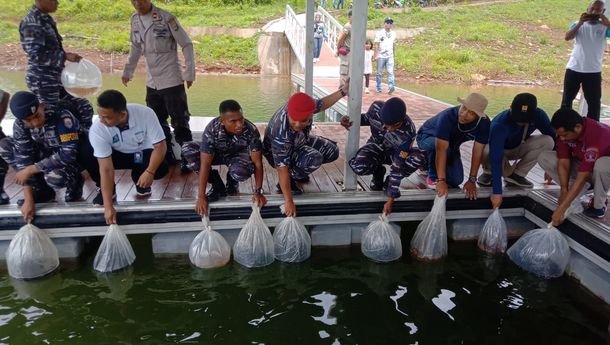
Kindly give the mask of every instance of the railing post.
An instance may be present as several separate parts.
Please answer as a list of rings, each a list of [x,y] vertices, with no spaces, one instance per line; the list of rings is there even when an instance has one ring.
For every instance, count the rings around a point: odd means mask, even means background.
[[[357,190],[357,177],[347,162],[354,157],[359,147],[360,131],[360,120],[362,104],[362,90],[364,59],[364,45],[366,38],[367,14],[368,16],[367,0],[354,0],[352,12],[351,49],[349,56],[350,62],[350,69],[349,73],[350,77],[349,87],[348,111],[352,126],[348,132],[345,150],[344,180],[344,186],[345,190]]]
[[[305,29],[305,55],[304,53],[305,61],[304,67],[305,69],[305,91],[308,95],[313,96],[313,46],[314,34],[313,30],[314,24],[314,6],[315,0],[307,0],[306,14]]]

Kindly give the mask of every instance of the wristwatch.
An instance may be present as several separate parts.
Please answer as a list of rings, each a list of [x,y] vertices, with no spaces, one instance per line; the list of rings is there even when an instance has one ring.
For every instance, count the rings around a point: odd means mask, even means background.
[[[264,192],[263,188],[258,188],[254,190],[254,194],[262,194],[260,195],[264,194]]]
[[[468,182],[475,183],[477,182],[477,177],[475,176],[469,176],[468,181]]]
[[[345,97],[347,94],[341,87],[339,90],[342,97]]]

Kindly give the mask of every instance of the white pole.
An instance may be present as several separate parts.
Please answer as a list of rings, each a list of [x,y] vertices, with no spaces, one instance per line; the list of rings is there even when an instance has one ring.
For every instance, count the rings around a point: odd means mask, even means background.
[[[307,0],[306,2],[307,6],[306,10],[305,33],[305,41],[306,45],[305,50],[305,91],[308,95],[313,96],[313,46],[314,34],[313,30],[314,24],[314,6],[315,0]]]
[[[362,91],[364,63],[364,44],[366,40],[366,32],[368,9],[368,5],[367,0],[353,0],[352,17],[351,44],[349,57],[350,61],[350,69],[349,73],[350,77],[348,105],[348,112],[352,125],[348,133],[345,150],[344,180],[344,190],[356,190],[357,186],[357,177],[347,162],[354,157],[359,147],[360,131],[360,122],[362,103]]]

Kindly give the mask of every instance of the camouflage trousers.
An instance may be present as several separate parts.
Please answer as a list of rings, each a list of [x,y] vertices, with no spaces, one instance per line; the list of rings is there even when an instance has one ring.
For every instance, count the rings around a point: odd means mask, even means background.
[[[4,159],[0,158],[0,182],[1,180],[3,184],[4,182],[4,178],[8,172],[8,168],[9,168],[8,164]],[[5,135],[0,126],[0,141],[6,137],[6,135]],[[3,190],[3,185],[0,185],[0,191]]]
[[[356,154],[349,162],[350,167],[358,175],[371,175],[380,167],[384,164],[390,164],[390,173],[388,179],[388,185],[385,195],[396,198],[400,196],[399,186],[403,178],[407,177],[419,169],[424,167],[426,162],[426,158],[423,152],[417,148],[410,148],[409,152],[403,152],[396,150],[390,150],[384,149],[381,145],[374,143],[367,143],[358,150]]]
[[[75,165],[66,166],[44,173],[44,178],[48,185],[55,189],[59,189],[74,185],[80,182],[80,178],[79,178],[81,169],[78,163],[73,164]],[[14,141],[12,137],[6,137],[0,141],[0,157],[4,160],[17,171],[24,169],[26,166],[22,164],[18,163],[20,158],[14,149]],[[42,153],[42,150],[37,150],[39,153],[38,157],[34,157],[33,161],[38,161],[45,158]],[[34,182],[32,178],[28,182],[28,186]]]
[[[54,71],[52,72],[37,68],[32,68],[27,71],[25,78],[26,85],[38,98],[41,102],[45,104],[46,108],[52,111],[61,98],[61,91],[63,88],[61,84],[61,75]]]
[[[329,163],[335,161],[339,156],[339,148],[335,142],[326,138],[312,135],[310,135],[307,143],[293,150],[290,156],[290,161],[288,167],[291,177],[296,180],[304,179],[319,168],[323,164]],[[272,153],[268,152],[265,155],[270,165],[275,166],[273,159]]]
[[[235,180],[241,182],[250,178],[254,172],[255,168],[250,156],[250,152],[241,152],[234,154],[228,154],[221,152],[217,152],[213,154],[212,165],[228,165],[228,174]],[[186,160],[188,168],[197,173],[200,171],[200,143],[191,141],[186,143],[182,147],[182,157]]]

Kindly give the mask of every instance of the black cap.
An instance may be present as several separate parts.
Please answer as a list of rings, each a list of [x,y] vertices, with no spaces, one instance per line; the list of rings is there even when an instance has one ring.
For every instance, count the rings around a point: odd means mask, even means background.
[[[14,116],[19,120],[23,120],[29,117],[34,114],[37,110],[39,106],[39,101],[36,95],[30,92],[23,91],[19,91],[12,96],[9,106]]]
[[[406,105],[404,101],[397,97],[394,97],[387,100],[382,107],[380,111],[380,117],[382,122],[387,125],[393,125],[398,123],[404,120],[407,115],[406,111],[407,111]]]
[[[384,23],[393,24],[394,21],[393,20],[391,17],[387,17],[386,19],[385,17]]]
[[[536,114],[537,106],[537,98],[533,94],[527,93],[523,93],[516,95],[512,102],[510,110],[511,110],[509,118],[515,122],[519,123],[532,122]]]

